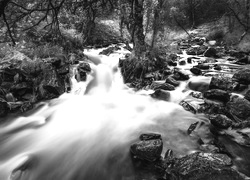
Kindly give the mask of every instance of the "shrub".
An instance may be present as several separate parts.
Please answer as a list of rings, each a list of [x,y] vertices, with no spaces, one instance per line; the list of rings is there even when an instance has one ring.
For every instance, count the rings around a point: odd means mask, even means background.
[[[206,38],[207,40],[211,40],[222,41],[225,35],[225,34],[224,30],[220,29],[215,29],[211,31]]]

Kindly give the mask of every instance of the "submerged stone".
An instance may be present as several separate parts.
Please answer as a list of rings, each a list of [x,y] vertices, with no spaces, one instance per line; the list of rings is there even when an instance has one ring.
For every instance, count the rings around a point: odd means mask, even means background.
[[[167,101],[169,101],[170,97],[170,92],[165,90],[159,89],[157,89],[152,95],[151,93],[151,97],[157,99]]]

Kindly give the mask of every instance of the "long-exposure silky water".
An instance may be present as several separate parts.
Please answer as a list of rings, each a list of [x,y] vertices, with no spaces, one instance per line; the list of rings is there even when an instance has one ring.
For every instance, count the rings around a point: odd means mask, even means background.
[[[130,89],[126,88],[121,79],[119,72],[115,71],[116,66],[118,59],[122,52],[108,58],[101,59],[102,63],[91,64],[94,71],[89,85],[81,82],[78,85],[74,84],[72,92],[64,95],[57,99],[39,105],[34,113],[26,117],[21,117],[14,119],[10,124],[0,127],[0,180],[94,180],[131,180],[135,179],[135,172],[130,158],[129,151],[131,143],[135,142],[141,133],[155,132],[161,134],[164,142],[164,151],[171,149],[178,155],[185,155],[197,149],[197,140],[186,135],[186,131],[191,124],[200,120],[192,114],[186,111],[181,107],[175,103],[156,100],[142,93],[138,94]],[[200,129],[200,136],[206,136],[205,130]],[[73,93],[80,89],[86,93]],[[93,54],[97,52],[88,52]]]

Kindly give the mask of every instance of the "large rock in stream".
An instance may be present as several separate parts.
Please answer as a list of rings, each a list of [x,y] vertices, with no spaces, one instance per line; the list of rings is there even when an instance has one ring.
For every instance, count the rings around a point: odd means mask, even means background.
[[[161,137],[161,135],[157,134],[142,134],[140,137],[140,141],[136,142],[137,143],[132,144],[130,150],[134,158],[138,158],[142,160],[147,160],[145,161],[153,162],[160,159],[163,147],[163,143]]]
[[[243,84],[250,84],[250,69],[244,69],[240,70],[234,74],[233,78],[237,81]]]
[[[206,153],[197,152],[178,159],[176,160],[172,169],[169,174],[168,179],[173,180],[177,180],[175,179],[182,180],[244,180],[244,178],[235,170],[231,167],[232,163],[231,159],[226,155],[222,154]]]
[[[237,121],[241,121],[240,122],[249,118],[250,116],[250,102],[247,100],[243,98],[238,97],[234,97],[236,98],[233,98],[228,102],[226,106],[229,114]]]
[[[217,76],[212,77],[209,88],[212,89],[219,89],[227,91],[233,91],[238,89],[239,87],[239,83],[235,81],[230,77],[221,75]]]
[[[229,93],[226,91],[218,89],[212,89],[210,90],[209,90],[205,92],[204,92],[203,96],[208,99],[217,100],[219,100],[225,103],[229,101],[230,99],[230,93]]]

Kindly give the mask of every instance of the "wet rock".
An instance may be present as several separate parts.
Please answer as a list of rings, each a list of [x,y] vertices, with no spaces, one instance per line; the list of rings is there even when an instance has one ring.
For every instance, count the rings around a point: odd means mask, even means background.
[[[171,77],[167,77],[167,80],[166,78],[165,83],[171,84],[172,85],[176,87],[180,85],[180,82],[179,82],[172,78]]]
[[[246,90],[248,87],[248,85],[244,84],[239,84],[237,88],[236,87],[236,91],[241,91],[239,92]]]
[[[146,73],[144,77],[146,79],[160,80],[161,78],[161,74],[157,71],[155,72]]]
[[[211,47],[209,48],[204,52],[204,56],[207,57],[217,57],[217,50],[214,48]]]
[[[193,113],[194,114],[198,113],[196,112],[198,111],[196,106],[190,102],[188,102],[184,100],[179,103],[185,110]]]
[[[80,81],[86,81],[87,77],[87,73],[90,73],[91,69],[89,64],[87,63],[80,63],[77,68],[78,76],[77,80]]]
[[[199,122],[194,122],[196,123],[191,124],[188,129],[187,132],[188,135],[190,135],[196,128]]]
[[[4,117],[8,114],[9,110],[9,108],[8,104],[5,100],[1,99],[0,100],[0,117]]]
[[[209,88],[212,89],[219,89],[228,91],[232,91],[237,90],[237,89],[239,85],[239,83],[234,81],[233,80],[232,78],[225,76],[213,76],[211,80]]]
[[[210,180],[214,179],[223,180],[242,180],[244,179],[237,171],[232,168],[231,169],[232,162],[230,158],[226,155],[222,154],[208,153],[204,153],[198,152],[182,157],[184,158],[177,159],[172,170],[170,174],[170,180],[178,179],[179,180]]]
[[[164,83],[155,81],[151,84],[150,88],[154,90],[155,90],[159,89],[172,91],[176,89],[175,88],[173,85],[166,83]]]
[[[218,70],[218,71],[222,70],[222,67],[220,65],[216,64],[214,66],[214,70]]]
[[[240,70],[233,75],[233,78],[237,81],[243,84],[250,84],[250,69],[244,69]]]
[[[208,99],[217,100],[219,100],[225,103],[229,101],[230,99],[230,95],[231,97],[230,93],[229,93],[226,91],[218,89],[211,89],[213,90],[209,90],[205,92],[204,92],[203,96]]]
[[[11,92],[10,92],[6,94],[5,98],[7,102],[15,102],[16,100],[16,99]]]
[[[205,64],[200,63],[197,65],[193,67],[195,67],[203,70],[207,70],[211,67],[210,66]]]
[[[228,54],[233,57],[235,57],[239,59],[245,57],[246,55],[246,53],[242,51],[232,50],[230,50],[226,52]]]
[[[237,129],[239,129],[250,128],[250,119],[248,118],[247,120],[240,122],[234,123],[232,124],[232,128]]]
[[[188,87],[192,90],[202,92],[204,92],[208,90],[210,85],[211,78],[209,77],[199,77],[195,78],[193,77],[188,83]]]
[[[209,119],[211,123],[212,124],[216,127],[223,129],[226,129],[232,126],[233,122],[233,121],[226,116],[221,114],[217,114],[219,115],[211,115],[210,114]]]
[[[164,76],[167,76],[172,74],[172,71],[170,70],[164,70],[163,73]]]
[[[63,93],[64,93],[65,89],[63,81],[63,79],[61,79],[56,71],[53,67],[48,64],[43,75],[43,80],[41,82],[41,86],[46,90],[48,94],[45,96],[43,96],[44,94],[40,89],[40,95],[41,93],[42,97],[46,99],[51,97],[49,96],[51,95],[57,97]]]
[[[245,120],[250,117],[250,102],[247,100],[243,98],[237,97],[233,98],[227,103],[227,109],[231,116],[232,115],[235,119],[237,121],[241,121]]]
[[[201,75],[202,73],[201,69],[200,69],[196,67],[192,67],[190,70],[193,74],[197,75]]]
[[[205,114],[227,114],[227,110],[223,102],[209,100],[205,100],[205,103],[203,105],[202,109],[203,109]]]
[[[139,138],[141,141],[146,140],[147,140],[162,139],[160,134],[150,133],[146,133],[148,134],[141,134]]]
[[[181,60],[180,62],[179,60],[179,65],[185,65],[186,63],[186,61],[185,60]]]
[[[111,54],[115,51],[120,50],[120,47],[119,46],[115,46],[113,47],[109,47],[105,49],[98,54],[102,55],[106,55],[109,56]]]
[[[187,61],[190,65],[192,62],[192,57],[188,57],[187,60]]]
[[[177,62],[171,61],[169,61],[168,64],[170,66],[177,66]]]
[[[199,92],[191,92],[190,95],[195,98],[199,99],[203,99],[204,97],[203,98],[203,93]]]
[[[200,55],[205,54],[203,53],[207,50],[207,46],[194,46],[196,47],[191,47],[187,49],[186,53],[189,55]]]
[[[172,74],[172,78],[174,78],[176,80],[184,81],[189,79],[189,74],[188,76],[187,72],[179,70],[175,70],[173,76]]]
[[[119,68],[123,67],[123,65],[124,61],[128,58],[119,58],[118,67],[121,67]]]
[[[243,57],[238,59],[235,63],[236,64],[243,65],[250,64],[250,57],[246,55]]]
[[[249,90],[245,93],[245,97],[243,97],[249,101],[250,101],[250,90]]]
[[[170,97],[170,92],[165,90],[159,89],[157,89],[152,95],[151,93],[151,97],[157,99],[167,101],[169,101]]]
[[[84,62],[83,62],[79,64],[77,68],[79,70],[77,71],[82,71],[88,73],[92,72],[91,71],[91,68],[89,64]]]
[[[161,158],[161,155],[163,147],[163,143],[161,139],[162,138],[152,139],[142,138],[144,139],[131,145],[130,150],[130,151],[134,158],[144,160],[151,162],[153,162]],[[154,137],[154,138],[156,137],[151,135],[153,134],[150,134],[149,137]],[[144,135],[143,135],[144,137],[146,136]]]

